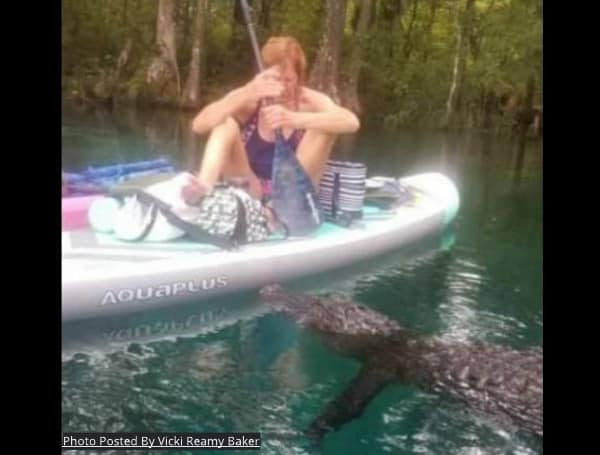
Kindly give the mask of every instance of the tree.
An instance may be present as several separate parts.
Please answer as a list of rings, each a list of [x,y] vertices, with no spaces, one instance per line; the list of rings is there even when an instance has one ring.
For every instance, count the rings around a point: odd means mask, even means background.
[[[348,85],[345,91],[344,101],[344,105],[358,114],[362,113],[362,108],[358,94],[358,83],[360,72],[362,65],[362,55],[365,41],[371,19],[372,4],[372,0],[362,0],[360,4],[360,11],[353,44],[352,53],[350,59],[348,74]]]
[[[336,102],[340,101],[338,86],[338,73],[340,53],[343,40],[344,27],[346,15],[347,0],[327,0],[326,7],[326,15],[318,53],[310,75],[309,82],[311,86],[326,93],[333,98]]]
[[[397,35],[394,33],[396,28],[402,31],[402,25],[401,20],[405,10],[405,0],[378,0],[379,5],[377,17],[377,25],[384,33],[387,39],[382,40],[381,44],[389,58],[393,58],[397,42]]]
[[[424,46],[423,57],[423,61],[427,61],[429,57],[429,52],[430,44],[432,40],[432,36],[433,26],[435,22],[436,13],[439,5],[439,0],[430,0],[430,13],[427,22],[425,26],[426,34],[426,43]]]
[[[260,44],[271,34],[294,36],[301,42],[310,65],[309,83],[331,95],[337,101],[360,113],[365,126],[371,123],[389,128],[428,126],[482,127],[499,132],[509,132],[513,123],[541,123],[542,0],[251,0],[256,29]],[[250,78],[255,70],[254,59],[238,0],[158,0],[62,0],[62,88],[64,97],[83,107],[129,103],[140,100],[177,107],[198,106],[200,99],[213,99]],[[533,102],[527,101],[527,80],[534,77]],[[199,15],[203,8],[205,12],[203,22]]]
[[[408,27],[408,29],[405,34],[404,39],[404,45],[403,50],[404,58],[408,59],[412,50],[413,44],[413,31],[415,27],[416,17],[417,19],[418,0],[413,0],[410,21]]]
[[[181,87],[178,63],[177,62],[175,38],[176,34],[176,30],[174,18],[174,0],[159,0],[157,17],[156,22],[156,53],[146,72],[146,82],[148,86],[150,94],[154,101],[163,102],[172,102],[180,98]]]
[[[191,54],[187,80],[183,92],[181,102],[182,106],[189,107],[198,107],[200,99],[200,80],[204,65],[205,30],[206,26],[206,17],[208,9],[208,0],[197,0],[197,8],[195,18]]]
[[[446,111],[444,119],[442,123],[442,127],[446,128],[450,126],[452,120],[455,112],[456,101],[461,96],[461,92],[465,70],[469,44],[469,38],[471,31],[471,22],[473,14],[473,7],[475,0],[466,0],[465,11],[461,14],[460,2],[457,2],[457,42],[453,68],[452,80],[446,105]]]

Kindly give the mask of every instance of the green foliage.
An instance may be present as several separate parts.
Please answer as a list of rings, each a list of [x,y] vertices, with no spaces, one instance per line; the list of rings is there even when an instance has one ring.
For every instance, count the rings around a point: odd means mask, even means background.
[[[313,62],[317,53],[321,31],[325,14],[325,2],[320,2],[301,0],[289,0],[282,2],[282,9],[278,12],[276,18],[280,24],[276,30],[277,34],[294,36],[302,43],[309,62]]]
[[[365,109],[363,124],[373,123],[395,128],[404,126],[437,125],[445,111],[457,48],[457,6],[463,12],[466,0],[373,0],[373,12],[363,54],[362,70],[359,82],[359,95]],[[62,45],[63,87],[67,95],[80,87],[91,85],[114,67],[127,39],[133,40],[130,62],[121,75],[121,93],[130,100],[143,92],[144,74],[154,49],[158,0],[63,0]],[[536,87],[535,100],[539,103],[541,88],[541,0],[475,0],[473,26],[468,37],[468,50],[458,107],[461,118],[481,118],[483,94],[488,92],[522,98],[527,80],[534,76]],[[254,68],[252,52],[245,27],[234,20],[234,0],[209,0],[205,44],[206,67],[201,93],[208,101],[251,77]],[[274,34],[293,35],[302,42],[310,65],[317,53],[325,15],[325,2],[318,0],[253,0],[259,42]],[[176,16],[178,61],[181,75],[187,74],[197,0],[176,0]],[[348,0],[343,50],[340,64],[341,80],[348,66],[361,0]],[[269,19],[266,26],[257,19],[267,6]]]

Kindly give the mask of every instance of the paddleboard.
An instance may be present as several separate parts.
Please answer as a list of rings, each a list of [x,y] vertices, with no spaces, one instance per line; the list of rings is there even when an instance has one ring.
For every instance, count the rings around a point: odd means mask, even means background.
[[[236,250],[226,251],[214,246],[182,240],[160,243],[139,243],[119,241],[109,234],[95,233],[90,228],[62,232],[62,320],[67,321],[123,315],[181,304],[185,302],[205,300],[232,293],[255,289],[265,284],[321,274],[357,263],[397,249],[439,232],[455,218],[459,205],[459,195],[454,183],[440,173],[426,173],[402,178],[398,181],[414,195],[414,199],[395,207],[386,208],[365,204],[362,218],[347,228],[326,222],[312,235],[269,240],[261,243],[245,245]]]

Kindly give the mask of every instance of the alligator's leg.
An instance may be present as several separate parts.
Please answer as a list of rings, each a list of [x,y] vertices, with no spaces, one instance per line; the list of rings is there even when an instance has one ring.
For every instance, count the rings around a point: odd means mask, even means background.
[[[368,363],[364,364],[359,372],[342,394],[327,405],[324,410],[311,424],[306,434],[315,442],[319,442],[327,431],[335,431],[349,421],[360,416],[368,404],[387,384],[393,380],[394,376],[393,372],[389,369],[384,367]]]

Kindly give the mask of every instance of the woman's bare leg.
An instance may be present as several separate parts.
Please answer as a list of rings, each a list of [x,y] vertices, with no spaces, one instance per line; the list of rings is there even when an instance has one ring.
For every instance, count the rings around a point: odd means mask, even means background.
[[[259,198],[262,196],[261,186],[258,179],[251,169],[248,160],[246,151],[242,142],[239,127],[233,119],[229,118],[224,122],[213,129],[210,134],[207,142],[205,148],[201,166],[198,176],[198,180],[205,185],[212,187],[220,178],[239,177],[243,177],[248,179],[249,183],[249,190],[252,195]]]
[[[223,178],[242,177],[248,180],[248,190],[251,195],[257,198],[262,198],[262,187],[260,181],[251,169],[246,151],[241,139],[241,136],[238,136],[231,155],[228,165],[224,169],[223,174]]]
[[[259,199],[262,195],[261,183],[251,169],[241,137],[239,126],[233,119],[229,118],[211,131],[206,145],[198,179],[204,185],[211,187],[221,178],[238,177],[244,177],[248,179],[250,193]],[[299,161],[310,177],[317,190],[321,176],[337,136],[310,130],[305,133],[298,147],[297,156]]]
[[[328,160],[337,136],[320,132],[313,130],[307,130],[297,149],[297,156],[299,161],[311,179],[318,192],[320,180],[326,164]]]

